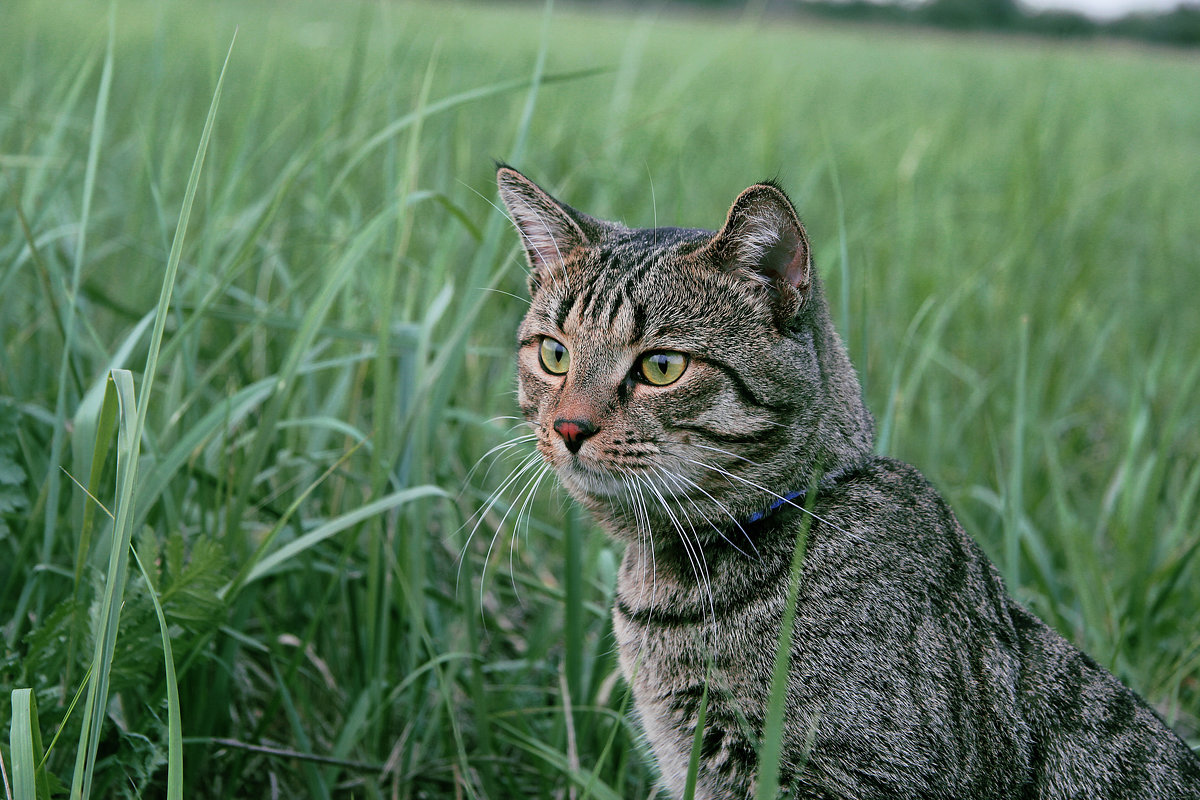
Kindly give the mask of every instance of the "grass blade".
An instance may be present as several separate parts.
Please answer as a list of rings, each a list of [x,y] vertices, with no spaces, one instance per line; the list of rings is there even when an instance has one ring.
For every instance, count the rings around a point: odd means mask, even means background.
[[[76,643],[78,632],[82,629],[84,609],[81,602],[84,566],[90,550],[96,511],[100,504],[90,500],[98,495],[100,481],[107,459],[116,425],[119,405],[114,381],[106,381],[102,403],[97,418],[90,472],[87,488],[89,502],[85,502],[75,561],[74,584],[74,596],[76,603],[76,623],[72,626],[68,644],[67,670],[63,685],[69,685],[72,680],[71,669],[75,662]]]
[[[119,405],[118,415],[119,427],[117,454],[118,503],[104,593],[97,617],[91,680],[89,684],[70,795],[73,800],[90,796],[102,726],[108,702],[108,686],[126,579],[131,530],[130,509],[136,470],[137,447],[133,432],[135,425],[135,404],[132,374],[126,370],[113,370],[111,375]]]
[[[220,590],[219,596],[227,601],[232,599],[246,582],[251,571],[259,562],[291,519],[311,493],[359,448],[367,441],[361,437],[358,442],[335,462],[315,481],[293,501],[267,533],[263,535],[260,543],[254,554],[241,568],[232,581]]]
[[[1024,510],[1022,493],[1024,469],[1024,453],[1026,422],[1026,390],[1029,356],[1029,316],[1022,316],[1019,327],[1019,344],[1016,383],[1014,394],[1015,406],[1013,417],[1011,462],[1005,501],[1004,549],[1005,555],[1004,573],[1007,586],[1014,592],[1020,584],[1020,547]]]
[[[49,562],[52,553],[61,480],[59,466],[65,446],[68,390],[68,377],[74,345],[78,299],[86,242],[86,235],[95,185],[96,170],[105,129],[108,102],[112,79],[116,24],[115,3],[110,7],[108,40],[89,142],[78,236],[73,259],[71,285],[65,313],[64,345],[59,370],[58,384],[59,389],[55,410],[55,425],[51,442],[41,557],[43,563]]]
[[[283,563],[347,528],[381,513],[393,510],[409,502],[426,497],[452,497],[449,493],[435,486],[419,486],[395,492],[331,520],[264,557],[249,570],[241,584],[245,586],[280,567]]]
[[[812,512],[817,496],[817,485],[820,477],[819,470],[809,485],[805,506],[806,511],[797,536],[790,572],[787,599],[781,622],[780,636],[776,653],[761,744],[759,750],[756,800],[775,800],[779,793],[780,760],[783,746],[786,698],[794,623],[809,530],[811,526]],[[812,720],[814,734],[817,720]]]
[[[704,685],[699,705],[685,782],[683,800],[693,800],[695,793],[704,741],[709,687],[712,673],[712,661],[711,654],[706,672]]]
[[[94,671],[88,694],[71,792],[72,800],[90,797],[102,726],[108,703],[108,687],[128,568],[128,558],[133,530],[135,490],[140,444],[172,292],[181,257],[184,238],[233,46],[231,42],[213,97],[186,191],[162,286],[145,370],[141,398],[135,402],[133,379],[129,370],[115,369],[111,373],[119,404],[119,430],[117,454],[117,478],[118,490],[109,567],[95,633]]]
[[[229,63],[236,37],[236,30],[218,78],[189,178],[182,207],[173,239],[155,318],[146,365],[137,416],[136,434],[139,441],[144,426],[168,312],[182,254],[185,236],[216,116]]]
[[[598,75],[608,71],[603,68],[591,68],[558,74],[508,80],[460,92],[429,104],[423,110],[415,111],[396,120],[373,136],[352,155],[334,180],[329,191],[332,195],[355,168],[372,152],[423,118],[427,118],[448,110],[493,96],[535,85],[535,81],[544,84],[571,81]]]
[[[30,688],[12,690],[12,725],[10,731],[10,751],[13,770],[13,800],[49,800],[50,796],[48,781],[42,762],[42,743],[39,726],[36,700]]]
[[[182,800],[183,792],[182,731],[179,692],[168,625],[154,583],[142,562],[135,549],[131,547],[135,561],[147,585],[148,592],[158,621],[163,649],[168,707],[168,763],[167,796],[168,800]]]
[[[276,427],[282,417],[285,405],[296,384],[296,378],[326,316],[336,301],[341,290],[354,271],[367,256],[381,234],[392,220],[393,206],[382,210],[363,228],[337,263],[329,271],[319,291],[309,304],[285,355],[283,363],[275,379],[275,391],[263,411],[243,471],[250,477],[240,485],[228,514],[228,529],[233,530],[238,528],[254,484],[253,477],[257,475],[272,445]]]

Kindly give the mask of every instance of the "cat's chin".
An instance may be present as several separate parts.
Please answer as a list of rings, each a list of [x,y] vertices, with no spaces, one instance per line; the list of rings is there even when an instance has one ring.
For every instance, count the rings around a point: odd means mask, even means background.
[[[595,500],[604,500],[621,497],[628,495],[628,485],[622,477],[577,462],[559,467],[556,471],[561,482],[571,494],[582,501]]]

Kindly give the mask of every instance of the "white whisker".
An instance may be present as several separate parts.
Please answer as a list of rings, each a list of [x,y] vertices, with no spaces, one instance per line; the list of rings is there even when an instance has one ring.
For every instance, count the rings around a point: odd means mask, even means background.
[[[760,464],[750,459],[722,448],[714,447],[695,442],[690,442],[691,446],[697,447],[719,453],[739,460],[747,463],[755,467],[761,467]]]
[[[698,586],[702,588],[708,597],[710,610],[715,621],[715,611],[706,560],[698,537],[693,529],[694,542],[690,540],[682,525],[672,511],[661,491],[650,481],[639,475],[635,475],[638,481],[653,493],[661,505],[672,525],[678,533],[686,553]]]
[[[501,499],[512,484],[519,480],[522,476],[541,462],[541,457],[539,453],[535,452],[525,456],[515,469],[502,481],[500,485],[490,496],[482,508],[476,512],[477,520],[469,533],[459,554],[459,563],[456,578],[456,592],[461,580],[462,565],[466,559],[466,554],[476,532],[490,511]],[[512,510],[511,504],[496,527],[496,531],[488,550],[488,557],[490,558],[491,549],[505,519]],[[485,572],[487,562],[485,558],[484,567]]]
[[[539,428],[542,426],[535,421],[527,420],[524,417],[512,415],[497,415],[486,420],[486,424],[492,424],[502,420],[512,420],[517,421],[517,425],[512,426],[507,430],[512,430],[521,427],[521,425],[528,425]]]
[[[531,305],[532,303],[531,299],[526,297],[502,290],[491,287],[480,287],[479,291],[491,292],[494,293],[507,296],[518,300],[527,305]]]
[[[484,473],[483,480],[485,480],[501,454],[537,439],[537,434],[526,434],[509,440],[493,447],[481,456],[467,473],[463,482],[464,486],[470,482],[473,476],[485,459],[494,454],[497,456]]]
[[[482,588],[486,581],[486,569],[491,560],[496,541],[502,532],[504,524],[515,505],[511,503],[498,523],[483,560],[480,577],[480,608],[482,616],[485,609],[483,605],[484,593]],[[517,479],[531,468],[537,468],[533,476],[529,477],[517,493],[517,501],[523,505],[525,501],[522,499],[527,493],[531,494],[539,482],[542,471],[546,469],[546,465],[539,459],[535,461],[526,461],[524,466],[513,477]],[[514,539],[516,533],[514,524]]]
[[[866,542],[862,538],[838,526],[809,510],[803,506],[756,483],[723,469],[692,459],[685,458],[684,460],[701,467],[721,474],[730,480],[734,480],[759,490],[768,495],[807,514],[814,519],[847,536],[861,542]]]
[[[510,575],[514,596],[519,604],[521,599],[519,590],[515,580],[515,554],[523,516],[525,524],[525,531],[527,539],[530,522],[532,501],[542,481],[550,471],[549,466],[543,463],[541,467],[534,476],[532,485],[525,494],[519,510],[513,524],[513,534],[510,540],[509,565]]]
[[[708,567],[701,539],[689,519],[687,523],[695,542],[695,546],[704,575],[704,588],[708,598],[708,611],[711,622],[716,623],[715,602],[712,586],[711,572]],[[664,487],[678,505],[679,497],[670,486],[664,484]],[[702,512],[699,513],[711,527],[713,525]],[[689,502],[695,507],[695,503],[688,498]],[[685,535],[680,528],[681,536]]]
[[[688,501],[721,538],[738,552],[749,558],[750,556],[731,540],[725,534],[686,493],[686,489],[682,484],[686,483],[701,493],[732,521],[734,525],[747,541],[754,553],[754,558],[760,559],[761,555],[758,550],[756,544],[746,532],[739,521],[727,508],[696,482],[687,477],[669,470],[664,467],[656,466],[655,468],[666,478],[672,480],[678,485],[685,489],[684,496]]]
[[[650,566],[651,578],[650,597],[656,597],[657,587],[656,547],[645,499],[642,495],[635,475],[627,470],[621,470],[630,480],[625,484],[628,489],[637,527],[639,532],[639,541],[645,541],[644,549],[650,554]],[[645,561],[642,562],[643,573],[641,585],[645,587]]]

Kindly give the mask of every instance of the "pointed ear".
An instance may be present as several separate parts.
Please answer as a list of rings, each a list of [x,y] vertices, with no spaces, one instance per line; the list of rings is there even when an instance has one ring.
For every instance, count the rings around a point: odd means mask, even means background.
[[[795,288],[806,301],[812,282],[811,249],[807,235],[789,198],[780,188],[769,182],[752,186],[741,193],[730,208],[725,225],[707,247],[722,267],[743,272],[767,283],[782,282]]]
[[[577,248],[589,244],[589,238],[581,227],[582,215],[559,202],[519,172],[507,166],[500,166],[496,174],[501,198],[511,219],[519,231],[531,269],[535,273],[551,265],[562,262],[567,255]]]

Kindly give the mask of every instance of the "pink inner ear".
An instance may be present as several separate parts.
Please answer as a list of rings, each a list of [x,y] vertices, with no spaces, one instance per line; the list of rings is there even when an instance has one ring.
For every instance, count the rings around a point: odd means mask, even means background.
[[[733,257],[732,264],[769,281],[780,280],[785,281],[802,292],[807,292],[811,283],[811,264],[807,239],[790,203],[782,191],[772,185],[760,184],[749,188],[736,200],[724,227],[715,240]]]
[[[807,243],[803,236],[785,220],[778,220],[779,226],[772,229],[773,235],[777,237],[756,259],[755,269],[769,280],[782,280],[804,293],[810,286],[810,263]]]
[[[557,260],[561,260],[563,255],[560,239],[567,239],[562,230],[562,224],[551,217],[549,212],[541,212],[534,206],[523,201],[514,200],[510,205],[510,212],[527,249],[536,267]]]
[[[784,279],[790,284],[803,291],[809,287],[810,280],[809,259],[808,249],[805,242],[799,237],[789,236],[789,248],[791,252],[791,257],[783,272]]]

